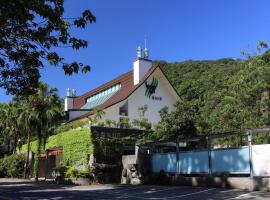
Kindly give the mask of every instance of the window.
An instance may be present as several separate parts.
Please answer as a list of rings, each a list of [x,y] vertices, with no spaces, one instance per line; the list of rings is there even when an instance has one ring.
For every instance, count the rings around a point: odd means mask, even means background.
[[[122,105],[119,109],[119,115],[122,116],[128,116],[128,102],[127,101],[123,104],[125,105]]]
[[[112,95],[117,92],[121,89],[121,84],[119,83],[117,84],[116,84],[97,93],[85,99],[86,104],[87,102],[91,102],[99,99],[109,95]]]

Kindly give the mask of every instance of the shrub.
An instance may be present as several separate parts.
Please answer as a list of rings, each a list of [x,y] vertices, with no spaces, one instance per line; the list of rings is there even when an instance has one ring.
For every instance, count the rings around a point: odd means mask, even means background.
[[[59,126],[55,128],[54,133],[55,134],[57,134],[65,132],[79,128],[81,128],[88,127],[89,125],[89,120],[87,119],[84,119],[76,121],[70,123],[62,124]]]
[[[78,170],[73,167],[68,167],[68,168],[65,174],[65,177],[70,178],[76,178],[78,174]]]
[[[73,167],[68,166],[65,174],[65,177],[70,178],[91,178],[92,176],[92,170],[89,168],[81,169],[77,169]]]
[[[89,178],[93,177],[92,171],[91,168],[87,167],[89,168],[87,168],[80,170],[79,171],[78,177],[83,178]]]
[[[5,161],[5,158],[1,158],[0,161],[0,178],[3,178],[7,176],[7,165]]]
[[[5,156],[4,158],[0,159],[0,176],[3,177],[17,178],[21,178],[23,175],[25,159],[24,155],[20,154],[13,154],[9,156]]]
[[[60,173],[59,174],[59,175],[64,177],[65,176],[67,171],[69,168],[69,166],[61,165],[55,170]]]

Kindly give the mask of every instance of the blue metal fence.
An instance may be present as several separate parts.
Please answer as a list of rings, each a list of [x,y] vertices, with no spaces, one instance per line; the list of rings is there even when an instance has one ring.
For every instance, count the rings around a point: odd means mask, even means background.
[[[211,151],[212,171],[214,173],[250,173],[250,163],[249,150],[248,146],[243,148],[231,149],[225,149],[215,150]]]
[[[207,173],[209,172],[208,153],[207,151],[202,151],[200,152],[180,152],[179,155],[179,159],[178,172],[186,174],[199,173]]]
[[[180,152],[178,154],[178,159],[177,157],[177,153],[152,154],[152,171],[156,173],[160,172],[160,170],[171,173],[191,174],[198,173],[200,174],[205,173],[241,173],[250,173],[250,156],[248,147],[244,147],[240,148],[216,149],[208,151]]]
[[[154,154],[152,157],[152,171],[155,172],[160,172],[160,170],[164,170],[166,172],[175,173],[176,171],[177,162],[176,161],[176,153],[166,153],[162,154]]]

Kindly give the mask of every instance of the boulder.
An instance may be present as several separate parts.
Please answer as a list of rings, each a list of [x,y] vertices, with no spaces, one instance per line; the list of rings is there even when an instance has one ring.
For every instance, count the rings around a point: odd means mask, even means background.
[[[141,180],[138,178],[132,178],[130,183],[133,185],[137,185],[141,184]]]
[[[127,169],[125,167],[122,171],[122,177],[127,177]]]

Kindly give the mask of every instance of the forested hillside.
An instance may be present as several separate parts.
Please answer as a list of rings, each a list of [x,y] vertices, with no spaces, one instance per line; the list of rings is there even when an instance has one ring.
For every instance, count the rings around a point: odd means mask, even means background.
[[[260,127],[269,125],[269,89],[270,77],[269,73],[270,67],[266,54],[263,56],[255,56],[246,61],[229,59],[222,59],[214,61],[190,61],[170,63],[161,62],[163,70],[180,95],[183,100],[196,110],[196,126],[200,133],[217,133],[235,130]]]

